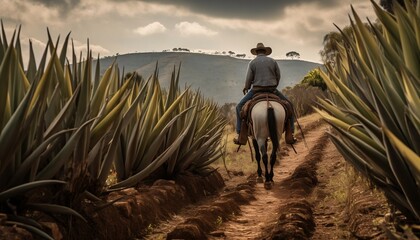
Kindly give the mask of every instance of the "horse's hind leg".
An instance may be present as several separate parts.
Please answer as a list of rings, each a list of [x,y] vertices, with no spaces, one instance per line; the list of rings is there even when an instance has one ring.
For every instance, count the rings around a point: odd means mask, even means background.
[[[273,150],[270,157],[270,166],[269,181],[273,182],[273,178],[274,174],[273,169],[274,166],[276,161],[276,155],[277,149],[273,149]]]
[[[255,153],[256,160],[257,162],[257,167],[258,167],[257,169],[258,179],[261,179],[262,177],[262,171],[260,161],[261,161],[261,157],[260,150],[258,144],[258,143],[254,138],[253,141],[253,145]],[[262,180],[261,181],[262,183]]]
[[[269,180],[268,166],[268,162],[267,147],[265,139],[264,141],[258,141],[258,143],[262,157],[262,160],[264,164],[265,168],[265,182],[268,182]]]
[[[269,181],[273,182],[273,178],[274,174],[273,169],[276,162],[277,153],[279,146],[280,145],[274,144],[272,145],[273,147],[270,158],[270,166]]]

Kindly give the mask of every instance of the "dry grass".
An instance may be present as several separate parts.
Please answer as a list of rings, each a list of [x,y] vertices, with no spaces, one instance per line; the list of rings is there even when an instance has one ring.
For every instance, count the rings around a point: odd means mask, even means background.
[[[236,135],[234,127],[228,124],[225,129],[224,138],[223,144],[226,144],[225,149],[225,159],[226,167],[230,172],[235,173],[243,173],[246,177],[256,172],[257,166],[256,162],[252,160],[255,154],[252,146],[252,142],[250,142],[252,150],[252,156],[251,153],[250,146],[248,145],[241,146],[241,147],[237,153],[238,146],[233,143],[233,139]],[[307,125],[317,121],[321,118],[318,114],[309,114],[298,119],[299,123],[303,128]],[[221,173],[226,172],[223,160],[223,158],[221,158],[212,164],[213,167],[220,169]],[[281,146],[284,145],[284,134],[281,140]],[[298,133],[298,128],[296,124],[296,130]]]
[[[241,146],[238,152],[237,150],[239,146],[233,143],[233,139],[236,135],[234,128],[230,125],[228,125],[225,130],[224,136],[225,152],[225,164],[222,158],[213,163],[213,167],[218,168],[222,171],[226,171],[225,166],[226,163],[226,169],[234,174],[243,174],[247,176],[255,172],[256,172],[256,163],[252,161],[252,157],[250,149],[248,145]]]

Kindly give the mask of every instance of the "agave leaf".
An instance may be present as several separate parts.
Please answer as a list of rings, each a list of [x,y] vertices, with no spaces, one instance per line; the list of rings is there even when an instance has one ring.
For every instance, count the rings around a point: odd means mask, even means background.
[[[378,96],[374,94],[375,105],[377,113],[382,123],[383,124],[391,129],[392,129],[393,132],[397,134],[397,136],[403,138],[403,134],[400,129],[400,127],[397,120],[395,119],[395,115],[393,115],[391,107],[382,101],[384,99],[380,99],[379,96]],[[375,92],[373,89],[370,91]],[[404,116],[400,116],[401,119]]]
[[[72,153],[83,132],[84,129],[91,124],[94,119],[92,119],[87,121],[82,125],[80,127],[70,138],[66,143],[65,145],[49,163],[42,170],[36,177],[37,180],[43,180],[51,178],[57,173],[68,159],[68,158]]]
[[[120,115],[125,105],[125,101],[129,95],[130,94],[125,94],[121,100],[115,108],[113,109],[105,116],[103,118],[93,129],[91,132],[91,141],[94,143],[98,141],[108,130],[109,128],[116,120]]]
[[[399,34],[401,38],[401,44],[403,52],[404,61],[406,65],[412,74],[417,77],[420,77],[420,70],[418,66],[420,65],[420,58],[417,53],[419,51],[412,51],[417,47],[418,47],[417,43],[415,39],[415,34],[410,26],[409,20],[403,16],[407,15],[405,14],[400,6],[395,7],[395,13],[397,21],[399,25],[398,30],[399,30]]]
[[[1,24],[2,34],[4,49],[7,49],[8,48],[7,39],[6,35],[5,30],[2,19],[0,21]],[[12,46],[13,41],[12,39],[11,44]],[[14,36],[16,34],[13,34],[13,38]]]
[[[7,220],[10,221],[14,222],[18,222],[32,226],[36,228],[42,229],[42,225],[38,223],[38,222],[33,219],[23,216],[16,215],[12,214],[7,214]]]
[[[413,169],[417,171],[417,177],[416,172],[412,172],[411,168],[407,164],[400,154],[402,153],[397,152],[392,144],[389,139],[384,136],[384,145],[385,145],[389,161],[389,164],[401,188],[412,211],[411,211],[413,215],[420,219],[420,203],[418,200],[418,196],[420,196],[420,190],[416,183],[416,179],[418,179],[418,169]],[[405,146],[401,145],[401,143],[396,140],[395,136],[392,136],[390,131],[386,134],[386,130],[384,130],[384,134],[391,136],[400,149],[402,149],[405,155],[410,153]],[[419,156],[413,156],[415,160],[419,161]],[[417,168],[418,164],[413,166]],[[410,161],[414,159],[409,159]]]
[[[201,158],[198,157],[202,155],[202,154],[209,151],[209,147],[213,144],[213,142],[219,139],[221,134],[220,133],[212,136],[203,144],[186,158],[180,165],[180,170],[185,169],[194,161]],[[201,159],[204,160],[206,159]]]
[[[191,127],[191,123],[178,138],[174,141],[170,147],[169,147],[159,156],[150,164],[145,168],[134,175],[116,184],[111,186],[110,189],[117,189],[123,187],[129,187],[133,186],[137,184],[142,180],[149,176],[152,172],[159,168],[162,164],[166,162],[169,157],[179,148],[183,140],[188,132],[190,127]]]
[[[373,0],[371,0],[371,2],[374,8],[375,13],[378,18],[383,24],[383,26],[384,30],[388,31],[392,37],[396,42],[400,42],[400,38],[399,33],[398,26],[394,18],[388,13],[384,10]]]
[[[8,48],[6,47],[4,47],[3,40],[2,41],[2,36],[0,36],[0,62],[1,62],[4,56],[5,50],[6,49]],[[4,29],[2,19],[0,19],[1,24],[2,32],[4,32]],[[6,39],[6,43],[7,45],[7,41]]]
[[[360,42],[359,46],[363,47],[362,46],[362,42],[364,43],[363,46],[367,54],[366,55],[372,64],[379,61],[378,65],[382,63],[381,62],[380,51],[376,42],[374,38],[366,27],[362,22],[354,8],[352,7],[351,9],[356,22],[357,27],[353,28],[355,33],[358,38],[357,38]]]
[[[413,112],[416,116],[420,116],[420,107],[419,109],[420,103],[419,88],[418,88],[413,84],[420,79],[413,79],[409,77],[407,72],[406,71],[402,71],[402,81],[404,88],[404,92],[406,97],[407,103],[409,107]]]
[[[54,63],[53,59],[50,59],[50,60],[44,73],[43,73],[41,78],[37,85],[34,95],[34,96],[30,104],[30,108],[34,108],[33,107],[36,101],[40,96],[44,94],[45,90],[47,89],[46,86],[50,81],[48,81],[53,71],[53,67]],[[55,55],[55,50],[56,52],[55,48],[53,51],[53,55]]]
[[[139,166],[138,171],[143,169],[153,161],[154,161],[154,158],[158,152],[159,149],[169,130],[172,128],[173,124],[177,122],[177,120],[186,114],[196,106],[191,106],[179,114],[177,115],[170,121],[167,124],[161,131],[159,135],[155,138],[151,138],[152,140],[145,154],[141,159],[141,162]],[[191,126],[192,122],[192,121],[186,127]],[[184,134],[187,135],[187,133]]]
[[[100,62],[99,58],[100,60],[100,56],[99,53],[96,61],[95,72],[93,88],[93,92],[96,93],[96,89],[97,90],[100,83]],[[113,65],[112,63],[111,66]]]
[[[7,225],[18,226],[23,228],[45,239],[51,240],[55,240],[54,239],[43,231],[37,228],[30,225],[25,224],[20,222],[10,221],[5,221],[6,226]]]
[[[142,96],[144,92],[147,88],[148,83],[150,78],[138,93],[136,97],[132,103],[130,107],[124,115],[121,129],[124,130],[128,125],[132,119],[135,115],[138,105],[143,97]],[[116,159],[116,165],[120,166],[116,168],[118,173],[119,171],[119,177],[124,176],[126,176],[121,174],[124,173],[122,172],[127,173],[130,171],[131,165],[130,163],[135,159],[134,151],[130,151],[130,152],[125,153],[128,159],[121,158],[120,160]],[[132,138],[130,138],[128,145],[132,146],[136,146],[137,140],[137,134],[139,129],[139,125],[140,121],[137,121],[137,122],[134,127],[134,131],[132,134]],[[127,147],[128,150],[132,149],[134,148]],[[125,164],[120,161],[124,161],[125,159]],[[135,140],[135,144],[131,143]]]
[[[149,149],[146,154],[142,160],[142,164],[144,160],[147,163],[152,161],[154,156],[155,156],[159,149],[159,147],[162,143],[168,132],[176,121],[186,115],[190,110],[195,109],[195,106],[191,106],[183,111],[172,119],[165,127],[162,131],[158,137],[159,138],[154,140],[148,149]],[[190,146],[189,145],[185,143],[194,128],[194,120],[195,119],[191,118],[191,122],[185,126],[190,126],[190,132],[187,132],[186,136],[185,136],[183,141],[182,146],[186,147]],[[167,165],[168,163],[168,167],[167,169],[173,169],[175,166],[177,153],[173,155],[173,161],[168,160]],[[169,170],[169,173],[173,171]],[[180,150],[179,148],[178,151]]]
[[[371,122],[358,112],[350,110],[346,110],[344,111],[350,114],[358,120],[360,122],[352,124],[353,125],[355,125],[360,123],[363,127],[363,128],[366,132],[378,145],[382,145],[382,134],[381,130],[378,126]]]
[[[106,149],[108,145],[105,141],[108,140],[108,134],[112,134],[109,132],[110,133],[106,134],[97,142],[95,144],[90,150],[87,157],[87,164],[89,168],[89,172],[90,174],[93,178],[97,178],[99,175],[103,153]]]
[[[56,116],[53,121],[52,121],[43,135],[45,139],[46,138],[50,136],[57,131],[57,130],[65,119],[67,119],[70,113],[71,113],[70,109],[75,106],[75,101],[77,97],[80,90],[80,84],[75,90],[72,96],[71,97]]]
[[[404,159],[408,160],[407,163],[412,166],[411,167],[410,169],[416,171],[411,174],[415,177],[416,177],[418,182],[420,183],[420,157],[399,139],[388,129],[384,127],[383,129],[385,134],[387,138],[390,142],[399,152],[404,158]]]
[[[30,101],[32,96],[34,87],[31,87],[30,92],[29,90],[19,106],[5,126],[2,130],[0,134],[0,155],[5,159],[0,166],[0,172],[3,172],[6,166],[14,159],[8,156],[10,156],[18,149],[14,147],[17,142],[22,140],[19,138],[22,128],[22,123],[24,119]]]
[[[46,147],[53,148],[52,143],[55,140],[62,135],[68,133],[68,132],[76,130],[77,129],[66,129],[68,130],[63,130],[54,134],[44,141],[37,148],[32,151],[31,151],[30,155],[26,157],[22,164],[21,164],[11,180],[9,185],[14,186],[23,181],[24,177],[27,176],[27,172],[29,172],[32,165],[33,165],[34,161],[38,159],[43,152],[48,148]]]
[[[386,196],[400,209],[407,211],[410,207],[405,200],[405,196],[401,192],[399,188],[394,183],[390,183],[388,179],[384,179],[385,175],[379,175],[376,173],[371,171],[367,171],[368,168],[366,168],[364,159],[360,158],[358,154],[354,153],[354,151],[339,139],[332,135],[331,135],[333,143],[335,144],[338,149],[342,154],[344,158],[354,166],[363,174],[375,183],[375,184],[383,189]]]
[[[75,120],[76,125],[80,125],[85,120],[85,116],[93,117],[97,117],[88,115],[90,111],[91,88],[91,81],[90,56],[88,52],[88,60],[84,62],[83,63],[83,68],[84,69],[80,70],[81,88],[80,94],[78,98],[78,102],[76,103],[77,107],[76,113]]]
[[[119,145],[117,141],[118,141],[122,130],[122,119],[120,119],[115,130],[111,142],[110,147],[109,147],[102,164],[100,170],[98,180],[101,188],[103,188],[107,178],[108,178],[109,172],[112,166],[113,162],[115,158],[116,152]]]
[[[408,138],[410,138],[410,141],[406,143],[408,147],[409,147],[415,152],[418,154],[420,153],[420,120],[413,115],[409,110],[406,114],[406,124],[409,129],[412,129],[410,130]]]
[[[344,131],[344,130],[335,126],[333,126],[337,131],[341,133],[342,136],[348,138],[357,148],[358,149],[366,155],[368,155],[370,159],[372,159],[373,160],[368,163],[373,166],[370,168],[374,168],[379,170],[383,173],[387,173],[381,175],[387,176],[392,175],[392,171],[388,166],[387,168],[388,162],[388,160],[385,154],[385,150],[384,149],[378,150],[367,144],[359,139],[353,135],[348,133],[348,131]]]
[[[66,37],[64,41],[60,55],[59,61],[60,59],[60,65],[63,66],[64,66],[66,60],[67,54],[68,42],[71,32],[69,32]]]
[[[154,127],[150,137],[153,139],[161,130],[171,117],[174,110],[175,111],[177,109],[178,105],[181,101],[183,97],[188,90],[189,89],[187,89],[177,97],[177,98],[172,104],[165,112]]]
[[[395,73],[395,72],[394,68],[399,69],[404,69],[408,67],[406,66],[405,66],[404,62],[399,54],[392,46],[382,35],[382,33],[371,24],[371,28],[372,28],[378,41],[382,48],[384,53],[382,54],[385,56],[384,63],[387,66],[383,67],[383,69],[386,73],[387,78],[383,80],[388,80],[389,78],[389,83],[394,85],[393,86],[395,90],[400,94],[398,95],[402,95],[402,89],[400,83],[399,85],[397,81],[393,81],[391,80],[398,76]],[[391,67],[388,59],[392,59],[392,63],[394,67]]]
[[[98,85],[97,88],[94,88],[94,93],[93,98],[91,102],[91,107],[92,115],[95,116],[98,114],[100,107],[101,103],[104,101],[105,95],[106,97],[108,87],[112,77],[111,73],[114,71],[114,67],[115,61],[110,65],[112,66],[108,67],[104,74],[104,75]],[[99,65],[99,61],[97,61],[97,65]]]
[[[140,138],[140,130],[141,124],[140,126],[141,121],[137,121],[133,128],[133,129],[130,133],[125,154],[126,158],[124,159],[118,159],[115,161],[124,161],[124,169],[117,169],[117,172],[121,173],[117,176],[122,179],[127,177],[129,176],[134,164],[136,164],[135,161],[139,159],[137,158],[138,154],[138,149]],[[123,164],[117,164],[117,166],[121,166]],[[122,175],[121,175],[122,172],[126,173]]]
[[[17,65],[24,66],[23,61],[21,48],[20,39],[21,26],[20,24],[18,28],[17,35],[15,45],[15,49],[17,57],[18,63]]]
[[[152,99],[148,97],[146,100],[150,100],[152,102],[145,103],[147,107],[146,110],[145,116],[143,122],[141,126],[144,127],[140,130],[139,137],[140,135],[139,144],[138,154],[138,159],[144,159],[144,155],[149,148],[148,141],[148,139],[156,139],[156,136],[152,138],[151,136],[151,132],[155,123],[153,120],[156,113],[155,108],[152,106],[156,106],[158,101],[159,101],[158,95],[153,91],[152,92],[148,92],[148,95],[153,95]],[[140,166],[141,170],[144,166],[141,165],[139,166],[140,163],[137,162],[135,168],[137,170]],[[146,163],[143,163],[143,165],[146,165]]]
[[[379,145],[369,137],[369,136],[357,129],[352,127],[352,126],[320,110],[316,109],[317,112],[328,122],[332,125],[336,125],[335,126],[347,131],[370,146],[371,146],[375,149],[380,150],[381,146]]]
[[[118,89],[114,95],[110,100],[109,103],[106,108],[106,112],[108,113],[114,109],[117,104],[118,106],[121,101],[121,98],[123,98],[128,88],[132,86],[132,81],[126,81],[122,86],[122,87]],[[117,83],[117,79],[118,75],[115,75],[113,81]],[[110,84],[112,85],[112,81]]]
[[[64,63],[61,63],[60,59],[58,57],[55,52],[53,56],[52,54],[52,58],[54,61],[54,68],[57,74],[57,78],[56,78],[61,88],[61,91],[63,95],[64,99],[66,99],[66,100],[71,97],[72,93],[72,84],[70,80],[71,79],[66,78],[64,72]],[[63,48],[67,48],[66,44]],[[66,42],[68,37],[67,35]]]
[[[194,108],[194,111],[189,115],[185,116],[185,125],[189,126],[188,125],[188,121],[192,121],[192,126],[190,131],[189,131],[182,144],[184,148],[180,149],[174,154],[172,158],[168,160],[167,167],[167,173],[170,175],[174,174],[173,173],[178,160],[181,162],[185,160],[183,160],[179,159],[179,156],[185,148],[191,148],[190,147],[191,145],[195,135],[198,122],[197,119],[197,108]]]
[[[66,184],[66,182],[57,180],[42,180],[38,181],[35,181],[23,184],[20,185],[1,192],[0,193],[0,202],[2,202],[8,199],[9,198],[24,194],[28,191],[36,188],[45,186],[53,184]]]
[[[37,69],[36,68],[36,62],[33,47],[32,41],[30,39],[29,42],[29,63],[28,63],[26,75],[28,79],[32,82],[35,78]]]
[[[147,88],[146,86],[148,85],[149,81],[149,79],[145,84],[137,94],[137,95],[133,102],[132,102],[130,107],[124,115],[123,118],[124,119],[123,124],[123,129],[127,128],[126,127],[130,122],[134,116],[135,113],[137,109],[138,105],[143,98],[144,93]]]
[[[55,213],[60,214],[73,215],[79,218],[87,223],[87,221],[84,217],[74,210],[68,207],[60,205],[53,204],[37,203],[29,203],[26,205],[32,209],[44,212]]]
[[[318,98],[319,103],[322,107],[325,110],[330,114],[343,121],[351,125],[356,124],[357,122],[347,114],[339,109],[338,107],[333,105],[334,104],[323,99]]]
[[[0,129],[3,129],[3,127],[6,123],[6,119],[4,119],[6,104],[8,93],[9,75],[11,70],[12,52],[12,47],[8,48],[2,61],[0,67]]]

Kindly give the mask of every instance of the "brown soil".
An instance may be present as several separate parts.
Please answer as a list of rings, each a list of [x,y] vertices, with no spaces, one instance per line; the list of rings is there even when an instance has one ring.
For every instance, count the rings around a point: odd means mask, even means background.
[[[263,185],[255,182],[255,175],[245,176],[239,172],[231,171],[231,179],[222,170],[226,185],[223,192],[186,208],[169,220],[154,227],[146,239],[340,239],[359,238],[364,239],[383,238],[383,231],[377,223],[383,223],[387,207],[385,200],[377,191],[371,200],[362,200],[365,204],[353,203],[358,195],[352,190],[362,187],[364,195],[371,192],[362,181],[353,182],[354,186],[343,186],[338,189],[335,185],[329,184],[340,173],[350,170],[342,158],[328,138],[327,131],[327,126],[318,121],[308,121],[302,123],[305,134],[307,147],[302,139],[295,146],[298,154],[293,153],[289,147],[282,147],[282,155],[275,169],[275,186],[270,190],[266,190]],[[344,187],[348,193],[343,200],[331,197]],[[359,212],[366,213],[361,219]]]
[[[165,180],[158,180],[153,185],[127,189],[109,194],[101,204],[85,201],[82,214],[88,219],[88,224],[76,221],[71,231],[63,234],[65,239],[384,239],[383,228],[386,222],[384,217],[388,210],[385,199],[379,192],[370,190],[368,185],[358,178],[347,165],[328,138],[326,125],[312,117],[300,122],[305,133],[306,142],[301,137],[295,146],[297,154],[283,144],[280,158],[274,170],[274,187],[267,191],[262,183],[256,183],[256,174],[249,174],[231,169],[229,176],[222,168],[204,178],[192,175],[183,175],[173,181]],[[235,160],[248,164],[251,156]],[[239,151],[245,153],[249,151],[247,147]],[[253,163],[256,171],[256,162]]]

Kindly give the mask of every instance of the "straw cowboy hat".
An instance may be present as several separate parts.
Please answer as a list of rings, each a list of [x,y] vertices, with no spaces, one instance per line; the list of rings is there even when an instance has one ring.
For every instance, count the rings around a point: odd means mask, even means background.
[[[265,47],[263,43],[258,43],[256,47],[257,48],[253,48],[249,51],[254,55],[257,55],[257,50],[265,50],[265,54],[268,55],[270,55],[272,53],[272,49],[269,47]]]

